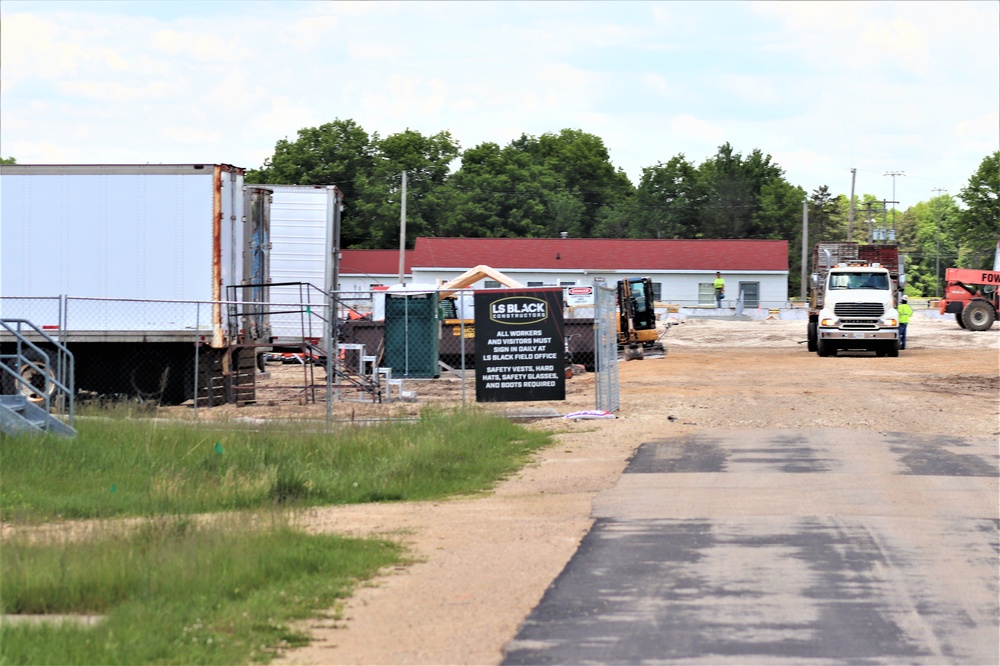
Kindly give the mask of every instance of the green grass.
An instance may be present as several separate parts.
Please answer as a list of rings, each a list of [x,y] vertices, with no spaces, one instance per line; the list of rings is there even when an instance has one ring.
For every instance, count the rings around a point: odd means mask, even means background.
[[[0,664],[234,664],[269,661],[279,649],[307,643],[308,638],[289,629],[290,620],[314,616],[347,595],[356,583],[373,575],[379,568],[402,561],[400,546],[385,541],[352,539],[328,535],[311,536],[289,528],[279,516],[250,527],[238,526],[234,517],[199,527],[189,518],[155,518],[138,530],[110,529],[86,541],[38,544],[21,537],[6,540],[0,553],[0,576],[3,582],[1,604],[4,613],[66,613],[107,615],[95,628],[70,625],[4,625],[0,630]]]
[[[503,418],[476,410],[459,410],[452,412],[425,412],[419,421],[371,426],[345,426],[326,432],[309,432],[313,425],[263,425],[253,430],[242,424],[205,425],[133,419],[80,419],[76,439],[53,437],[5,437],[0,440],[0,518],[11,523],[42,522],[49,520],[164,515],[259,509],[276,505],[309,506],[381,501],[420,500],[483,491],[523,465],[531,453],[550,442],[549,435],[514,424]]]
[[[551,442],[549,436],[478,410],[426,411],[418,422],[346,427],[315,433],[316,424],[291,423],[258,427],[239,423],[199,424],[132,418],[136,415],[77,420],[78,438],[0,436],[0,518],[25,528],[0,543],[0,606],[5,614],[99,614],[107,617],[94,628],[72,625],[0,626],[0,666],[15,664],[239,664],[268,661],[284,648],[305,644],[309,638],[290,629],[289,621],[321,614],[382,567],[406,561],[399,545],[384,541],[305,534],[288,527],[290,511],[299,507],[377,501],[423,500],[484,491],[525,464],[532,452]],[[146,517],[138,529],[116,521],[100,522],[83,533],[58,541],[31,538],[32,526],[59,519]],[[211,521],[189,515],[213,513]]]

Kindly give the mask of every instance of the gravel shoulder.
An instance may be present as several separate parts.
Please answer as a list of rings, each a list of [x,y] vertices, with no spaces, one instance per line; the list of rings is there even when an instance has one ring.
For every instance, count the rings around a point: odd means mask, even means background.
[[[387,572],[355,593],[344,606],[302,626],[314,635],[313,645],[287,652],[277,664],[499,664],[504,646],[575,551],[591,524],[593,497],[614,485],[636,447],[645,442],[712,429],[779,428],[829,428],[986,437],[1000,437],[1000,329],[976,333],[960,329],[953,321],[917,315],[911,323],[908,348],[897,359],[848,354],[826,359],[805,351],[805,322],[690,319],[672,326],[664,337],[667,356],[619,364],[621,408],[617,420],[566,421],[560,418],[537,421],[529,426],[553,431],[556,443],[539,453],[533,463],[486,494],[438,502],[366,505],[315,509],[301,515],[301,524],[310,531],[389,537],[405,543],[417,562]],[[568,381],[566,402],[506,405],[565,413],[594,407],[594,376],[586,373]],[[460,385],[443,380],[417,386],[418,398],[426,402],[460,401]]]

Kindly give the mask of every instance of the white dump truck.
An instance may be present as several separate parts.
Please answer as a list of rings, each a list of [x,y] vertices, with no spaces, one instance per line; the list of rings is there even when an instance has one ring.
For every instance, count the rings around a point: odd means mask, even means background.
[[[822,356],[832,356],[841,351],[872,351],[878,356],[899,356],[898,292],[905,284],[901,255],[895,245],[863,245],[852,242],[820,242],[814,248],[808,330],[808,350]]]

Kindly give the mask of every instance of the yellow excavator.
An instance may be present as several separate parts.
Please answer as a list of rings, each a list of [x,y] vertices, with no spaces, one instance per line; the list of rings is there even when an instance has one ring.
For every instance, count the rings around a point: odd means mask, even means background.
[[[657,329],[652,282],[650,278],[638,277],[618,281],[617,286],[618,314],[618,346],[624,350],[626,360],[640,359],[644,358],[644,350],[664,352]]]

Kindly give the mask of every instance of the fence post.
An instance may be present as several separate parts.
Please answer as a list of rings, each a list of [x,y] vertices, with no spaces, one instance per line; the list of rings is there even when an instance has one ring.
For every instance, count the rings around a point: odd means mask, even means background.
[[[620,407],[618,390],[617,339],[615,288],[607,286],[604,278],[598,277],[594,279],[595,305],[594,343],[595,359],[595,370],[597,374],[595,400],[597,409],[607,411],[617,411]]]
[[[198,422],[199,385],[198,383],[199,373],[199,362],[200,340],[199,336],[200,330],[200,302],[196,302],[196,324],[195,322],[194,356],[193,373],[194,371],[193,384],[194,412],[194,420]]]

